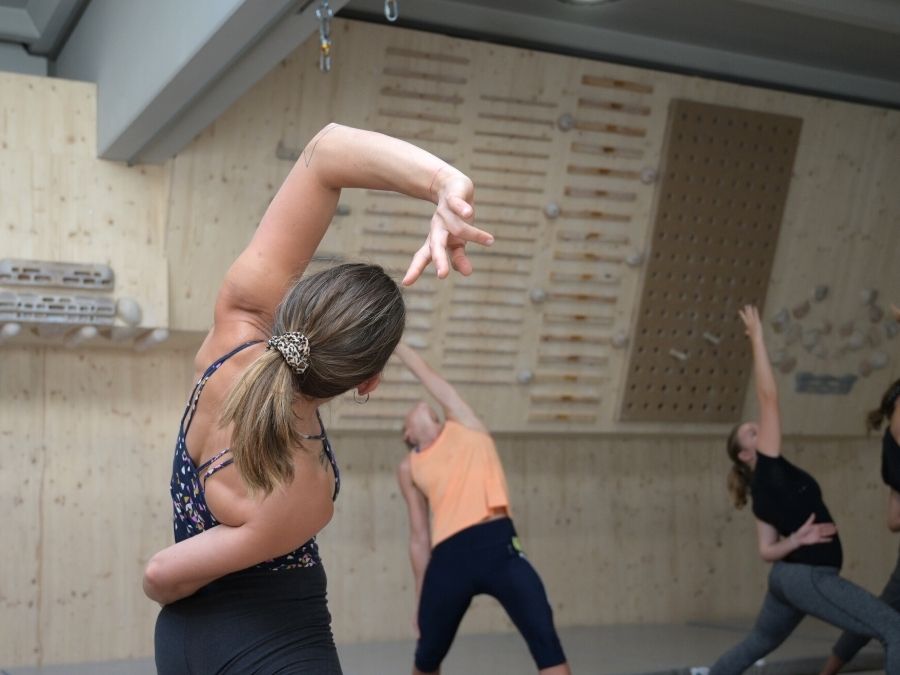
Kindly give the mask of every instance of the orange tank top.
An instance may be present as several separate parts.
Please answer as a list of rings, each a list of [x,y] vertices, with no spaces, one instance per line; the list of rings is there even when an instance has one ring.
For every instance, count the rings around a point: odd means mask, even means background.
[[[447,420],[441,432],[430,446],[410,456],[412,480],[428,499],[431,515],[431,531],[432,547],[451,536],[500,512],[510,513],[508,491],[504,472],[492,437],[486,433],[470,429],[452,420]]]

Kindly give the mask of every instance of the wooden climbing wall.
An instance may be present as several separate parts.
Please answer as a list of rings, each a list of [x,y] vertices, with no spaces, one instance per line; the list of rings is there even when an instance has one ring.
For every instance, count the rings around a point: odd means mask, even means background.
[[[828,311],[836,327],[858,310],[859,289],[880,288],[885,302],[895,284],[900,195],[884,177],[897,173],[900,116],[890,111],[383,26],[335,20],[335,65],[328,75],[318,72],[315,40],[297,50],[172,161],[166,238],[173,331],[200,335],[208,329],[216,290],[229,264],[242,250],[299,149],[325,124],[332,121],[387,132],[420,145],[471,174],[476,184],[476,221],[498,237],[492,250],[471,249],[475,275],[440,282],[427,275],[408,291],[410,342],[458,385],[495,431],[654,432],[660,427],[620,415],[634,353],[642,338],[636,334],[651,248],[664,169],[670,103],[675,99],[803,118],[803,128],[769,284],[775,309],[764,308],[768,321],[782,306],[792,307],[819,284],[831,285],[831,296],[816,312]],[[347,190],[311,270],[332,260],[366,260],[387,266],[398,278],[427,231],[429,205],[392,194]],[[823,416],[831,433],[857,433],[860,415],[881,392],[892,369],[887,367],[856,383],[853,394],[840,400],[794,396],[794,372],[780,380],[787,428],[824,434]],[[401,366],[389,363],[383,385],[363,407],[344,399],[329,406],[329,422],[350,429],[397,429],[408,404],[423,392]],[[861,352],[836,360],[833,349],[826,360],[800,352],[797,368],[839,376],[856,371]],[[740,331],[732,306],[724,324],[717,320],[711,334]],[[900,360],[900,340],[885,340],[879,351]],[[678,427],[690,433],[722,430],[700,422]],[[752,155],[735,147],[728,160]]]
[[[726,422],[740,417],[751,361],[741,323],[736,318],[739,307],[750,302],[763,308],[802,123],[798,118],[684,100],[672,100],[654,227],[621,412],[622,420],[709,422]]]
[[[395,35],[384,44],[370,86],[374,95],[368,123],[372,128],[423,146],[469,174],[476,185],[477,224],[495,234],[496,242],[490,249],[468,248],[477,273],[440,283],[430,275],[405,291],[409,317],[406,339],[457,385],[492,392],[493,405],[508,406],[514,399],[520,424],[589,426],[597,423],[603,401],[600,389],[610,381],[610,335],[615,327],[626,249],[632,242],[639,198],[649,204],[654,187],[639,180],[646,152],[653,86],[614,75],[602,65],[586,62],[569,78],[575,86],[566,87],[554,68],[543,68],[533,52],[496,53],[492,46],[457,51],[455,43],[423,46],[420,37]],[[399,279],[421,239],[431,213],[430,205],[396,194],[368,191],[352,207],[363,224],[358,256],[381,263]],[[340,418],[375,425],[397,418],[423,394],[409,373],[395,363],[386,370],[382,390],[371,405],[358,406],[347,396],[338,411]]]

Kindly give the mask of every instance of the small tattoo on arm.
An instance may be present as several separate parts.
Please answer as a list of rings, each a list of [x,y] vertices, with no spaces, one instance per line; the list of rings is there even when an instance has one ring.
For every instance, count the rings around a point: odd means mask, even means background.
[[[309,167],[318,144],[321,139],[338,125],[331,124],[326,128],[302,151],[302,158],[307,169]]]

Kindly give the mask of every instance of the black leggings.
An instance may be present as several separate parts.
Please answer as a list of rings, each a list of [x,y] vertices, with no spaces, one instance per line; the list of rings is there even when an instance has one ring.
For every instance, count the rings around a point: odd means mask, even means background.
[[[436,672],[449,650],[461,621],[473,597],[480,594],[490,595],[500,602],[526,641],[538,669],[564,664],[566,660],[553,624],[552,612],[542,583],[537,573],[518,548],[516,533],[511,520],[504,518],[472,526],[439,543],[433,550],[424,578],[418,611],[419,638],[415,656],[415,667],[422,672]]]
[[[158,616],[155,633],[155,656],[158,675],[308,675],[341,675],[341,669],[333,640],[326,600],[326,576],[321,564],[314,567],[275,571],[250,569],[219,579],[189,597],[164,607]]]

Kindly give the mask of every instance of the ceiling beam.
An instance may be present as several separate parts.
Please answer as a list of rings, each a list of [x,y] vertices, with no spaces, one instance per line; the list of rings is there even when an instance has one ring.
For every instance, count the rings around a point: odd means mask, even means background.
[[[156,0],[152,2],[123,2],[119,0],[92,0],[59,56],[56,71],[59,76],[98,82],[98,154],[103,158],[129,162],[163,161],[178,151],[319,27],[314,15],[315,7],[299,0]],[[336,0],[330,3],[336,12],[346,1]]]
[[[763,86],[770,86],[809,94],[830,96],[900,108],[900,80],[889,80],[683,42],[612,30],[581,23],[575,23],[454,0],[418,0],[401,4],[400,21],[404,24],[480,39],[493,39],[526,47],[633,64]],[[383,0],[351,0],[348,15],[383,21]],[[751,2],[792,3],[840,5],[866,2],[881,5],[877,0],[807,0],[747,0]]]
[[[896,0],[854,0],[850,2],[843,0],[738,0],[741,2],[815,18],[833,21],[858,27],[892,33],[900,33],[900,13]]]

